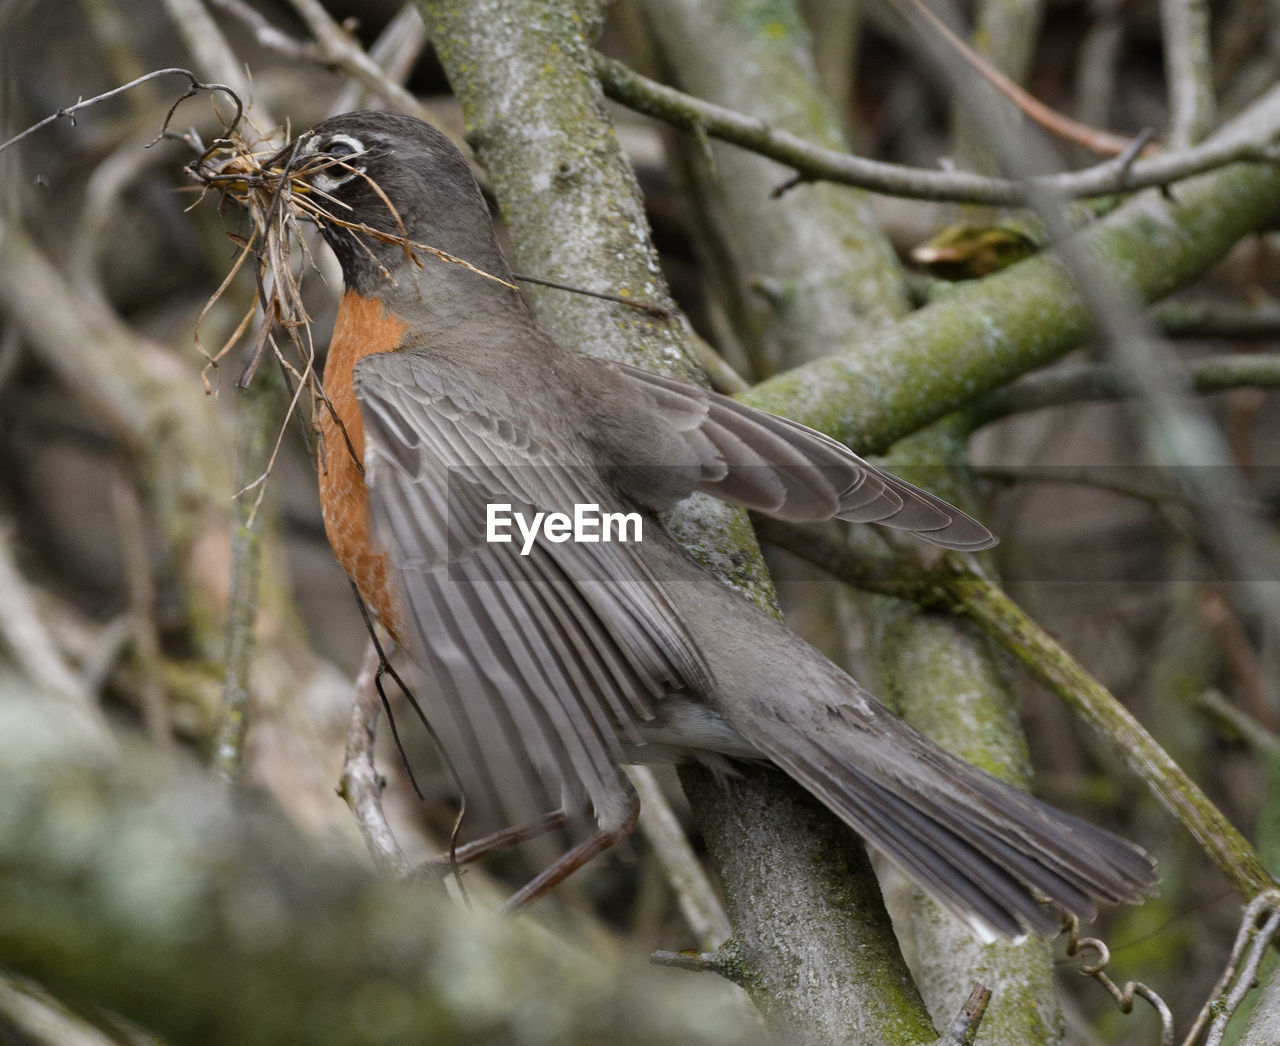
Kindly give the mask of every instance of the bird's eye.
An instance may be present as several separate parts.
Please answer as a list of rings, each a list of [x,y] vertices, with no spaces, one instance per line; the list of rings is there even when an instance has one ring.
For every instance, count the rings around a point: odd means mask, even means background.
[[[364,147],[358,140],[346,135],[334,135],[323,149],[324,153],[331,157],[339,159],[354,155],[364,151]]]
[[[308,161],[304,179],[315,189],[324,193],[335,193],[343,186],[365,175],[365,167],[359,158],[365,156],[368,151],[361,140],[344,133],[333,133],[328,135],[313,136],[304,144],[301,155]]]

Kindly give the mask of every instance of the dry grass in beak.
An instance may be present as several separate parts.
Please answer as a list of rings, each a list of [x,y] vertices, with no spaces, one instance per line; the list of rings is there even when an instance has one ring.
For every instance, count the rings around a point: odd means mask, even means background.
[[[344,229],[374,257],[365,238],[401,247],[414,264],[422,266],[414,252],[423,252],[515,289],[514,285],[440,249],[410,240],[397,210],[378,184],[362,169],[351,165],[358,157],[340,158],[315,154],[267,167],[269,162],[286,156],[287,151],[257,152],[239,136],[233,136],[186,170],[208,190],[216,190],[248,211],[251,225],[250,237],[227,233],[242,249],[230,272],[208,303],[201,318],[219,298],[250,256],[257,260],[259,304],[264,317],[244,372],[237,384],[244,388],[252,379],[268,341],[275,345],[271,329],[279,324],[301,350],[301,331],[306,333],[308,367],[311,360],[308,317],[300,299],[299,278],[290,264],[291,248],[295,243],[310,263],[309,253],[297,227],[300,219]],[[340,213],[347,206],[312,183],[315,176],[335,167],[364,179],[383,202],[399,233],[391,233],[344,219]],[[213,368],[243,337],[253,319],[253,309],[215,354],[201,348]],[[294,368],[294,377],[302,380],[308,371]]]
[[[269,345],[280,366],[292,395],[288,416],[293,416],[304,394],[310,395],[313,411],[330,409],[315,368],[315,349],[311,334],[311,321],[301,298],[301,279],[306,270],[316,268],[300,229],[301,221],[344,229],[391,280],[390,274],[378,262],[369,240],[403,248],[408,259],[420,267],[419,251],[516,289],[514,285],[436,247],[410,241],[395,206],[371,177],[350,162],[359,156],[339,158],[317,153],[297,158],[297,150],[258,150],[238,135],[230,135],[186,170],[208,192],[219,192],[223,212],[229,200],[248,212],[250,227],[248,236],[226,231],[240,249],[229,272],[202,311],[197,324],[196,343],[208,361],[202,375],[207,393],[213,390],[208,374],[244,339],[257,319],[257,325],[237,387],[248,388]],[[317,187],[312,178],[332,168],[349,171],[365,180],[385,205],[398,234],[343,219],[344,203]],[[202,321],[251,258],[254,263],[257,291],[256,300],[221,347],[211,354],[201,343],[198,331]],[[266,472],[244,490],[261,486],[271,471],[289,418],[280,430]]]
[[[212,391],[209,373],[244,339],[257,318],[257,328],[248,349],[246,363],[236,383],[238,388],[248,389],[269,345],[292,396],[264,474],[239,493],[264,485],[274,465],[290,417],[294,416],[304,395],[309,395],[315,403],[325,401],[315,368],[315,347],[311,335],[311,319],[301,299],[301,275],[314,266],[298,225],[302,216],[294,201],[297,192],[306,185],[282,168],[265,166],[277,151],[259,151],[235,134],[186,169],[204,188],[201,198],[211,191],[221,194],[220,213],[230,200],[248,213],[250,229],[247,236],[227,230],[227,235],[240,249],[228,273],[205,306],[197,323],[196,343],[208,361],[202,375],[207,393]],[[257,292],[255,301],[220,348],[211,354],[198,337],[200,325],[251,258],[253,262]]]
[[[299,214],[291,199],[297,188],[284,169],[264,166],[276,153],[255,152],[252,146],[239,136],[233,136],[186,169],[208,191],[219,191],[224,210],[228,199],[243,208],[250,218],[250,231],[248,237],[228,231],[228,236],[241,248],[232,267],[201,313],[200,321],[225,292],[249,258],[256,262],[257,300],[219,350],[211,354],[196,340],[209,362],[205,372],[206,390],[209,386],[208,369],[218,366],[230,350],[241,341],[260,307],[263,313],[246,366],[236,384],[243,389],[250,384],[269,342],[285,370],[301,385],[308,378],[313,356],[309,335],[309,319],[300,296],[300,274],[291,263],[295,243],[306,258],[307,252],[298,227]],[[301,367],[283,356],[274,336],[278,326],[300,352]]]

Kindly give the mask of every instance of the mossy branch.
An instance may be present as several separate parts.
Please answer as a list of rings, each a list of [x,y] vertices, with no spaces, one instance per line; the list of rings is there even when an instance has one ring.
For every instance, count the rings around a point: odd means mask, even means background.
[[[527,920],[499,920],[460,910],[440,892],[377,875],[359,862],[334,857],[330,839],[309,839],[275,809],[247,792],[234,802],[207,776],[179,772],[173,761],[127,741],[122,757],[108,754],[81,719],[69,718],[61,708],[4,691],[0,699],[0,945],[7,969],[36,978],[65,999],[109,1008],[173,1042],[216,1044],[459,1042],[732,1043],[757,1037],[708,981],[647,969],[638,957],[625,958],[601,934],[564,942]]]
[[[1029,670],[1036,680],[1054,693],[1114,749],[1194,837],[1245,900],[1276,884],[1251,845],[1126,708],[990,580],[949,562],[951,569],[943,571],[942,586],[956,612],[965,614]]]
[[[1078,346],[1092,332],[1092,317],[1054,253],[1048,251],[988,278],[963,284],[852,350],[826,357],[764,381],[742,396],[743,401],[819,428],[861,452],[877,452],[1024,373],[1046,365]],[[1234,165],[1181,183],[1172,197],[1144,192],[1077,235],[1079,247],[1126,285],[1128,293],[1143,301],[1156,301],[1205,271],[1244,237],[1270,228],[1280,216],[1280,168],[1263,165]],[[1280,120],[1280,88],[1242,117],[1239,127],[1269,128]]]
[[[787,549],[854,587],[910,601],[923,609],[966,616],[1086,722],[1123,760],[1196,839],[1242,897],[1248,899],[1276,884],[1252,846],[1121,703],[1008,597],[996,583],[949,554],[930,566],[914,558],[874,559],[858,556],[813,532],[761,518],[756,525],[763,540]]]

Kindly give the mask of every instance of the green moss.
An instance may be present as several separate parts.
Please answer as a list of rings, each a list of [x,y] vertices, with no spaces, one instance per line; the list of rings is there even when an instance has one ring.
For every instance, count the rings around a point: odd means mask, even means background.
[[[795,4],[789,0],[739,0],[731,6],[730,14],[737,26],[753,40],[770,47],[808,45],[809,34]]]

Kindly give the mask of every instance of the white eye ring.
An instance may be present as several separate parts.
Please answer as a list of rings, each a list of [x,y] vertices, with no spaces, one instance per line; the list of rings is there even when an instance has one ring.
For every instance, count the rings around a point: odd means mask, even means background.
[[[354,137],[343,133],[336,133],[329,136],[323,147],[318,139],[308,145],[307,151],[318,156],[332,156],[338,162],[310,177],[311,184],[319,191],[331,193],[338,188],[365,173],[365,167],[348,164],[347,158],[362,155],[366,150],[362,142]],[[335,155],[332,150],[335,145],[347,147],[350,151]]]

